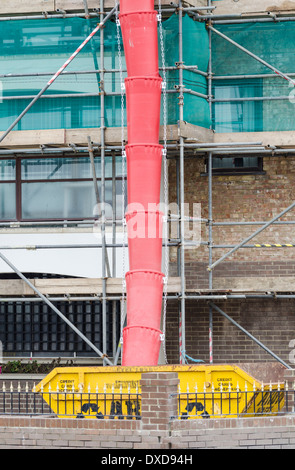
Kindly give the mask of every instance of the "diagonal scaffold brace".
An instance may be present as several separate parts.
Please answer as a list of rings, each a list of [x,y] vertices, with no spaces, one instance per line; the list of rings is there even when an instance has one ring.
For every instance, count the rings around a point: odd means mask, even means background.
[[[208,29],[212,31],[247,54],[248,55],[265,66],[271,70],[276,74],[287,81],[292,85],[295,86],[295,80],[294,80],[286,74],[281,71],[258,56],[247,49],[216,29],[209,24]]]
[[[290,206],[261,227],[251,235],[242,241],[216,261],[207,268],[209,272],[210,271],[214,268],[220,263],[246,244],[255,237],[263,231],[284,215],[295,207],[295,202],[293,202]]]
[[[52,302],[33,285],[30,280],[25,277],[23,273],[22,273],[15,267],[11,261],[7,259],[4,254],[0,252],[0,257],[19,277],[39,296],[58,316],[85,342],[102,358],[110,365],[114,365],[113,364],[106,355],[101,352],[78,328],[76,328],[74,324],[64,315],[58,310]]]
[[[0,142],[2,142],[16,125],[24,116],[38,100],[48,89],[54,82],[58,77],[73,60],[78,54],[88,43],[93,37],[104,25],[107,21],[115,12],[117,8],[117,4],[105,17],[96,27],[69,58],[55,74],[51,78],[43,88],[33,99],[28,105],[22,112],[9,127],[2,135],[0,138]]]

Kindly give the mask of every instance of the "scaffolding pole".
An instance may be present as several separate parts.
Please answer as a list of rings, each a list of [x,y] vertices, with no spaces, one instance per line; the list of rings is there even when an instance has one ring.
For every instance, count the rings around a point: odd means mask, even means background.
[[[213,16],[214,21],[212,22],[215,24],[237,24],[250,23],[254,23],[261,22],[259,23],[271,22],[275,23],[276,22],[284,22],[295,21],[295,16],[275,16],[271,18],[269,17],[266,18],[260,17],[258,19],[254,18],[242,19],[241,18],[242,15],[238,16],[239,15],[227,15],[227,17],[223,14],[223,20],[221,14],[219,17],[217,15]],[[225,18],[229,18],[229,16],[231,16],[235,19],[225,19]],[[199,18],[207,19],[205,18],[207,17],[203,16]]]
[[[252,97],[226,98],[222,99],[222,98],[217,99],[213,98],[208,95],[202,94],[189,89],[183,88],[183,93],[187,93],[206,99],[209,103],[220,102],[239,102],[262,101],[283,101],[290,100],[290,96],[285,95],[275,96]],[[49,99],[72,98],[88,98],[100,96],[101,92],[89,93],[68,93],[52,94],[38,97],[41,99]],[[26,100],[35,98],[34,95],[12,95],[8,96],[2,96],[1,100],[5,101],[22,100]],[[120,92],[107,92],[104,96],[120,96]],[[171,93],[176,94],[179,92],[174,89],[167,89],[165,93]],[[230,76],[227,78],[231,78]]]
[[[270,74],[253,74],[235,75],[231,75],[221,76],[215,75],[212,80],[229,80],[248,79],[254,79],[261,78],[265,79],[270,78],[278,78],[280,77],[276,74],[272,74],[268,73]],[[295,73],[288,73],[286,74],[290,77],[295,77]]]
[[[100,68],[102,71],[100,76],[101,88],[102,91],[100,95],[101,113],[100,127],[101,149],[101,202],[102,206],[101,211],[101,222],[102,242],[103,246],[102,253],[102,327],[103,339],[102,337],[103,351],[104,355],[106,355],[107,349],[107,316],[106,293],[106,283],[107,279],[106,272],[106,267],[107,259],[106,254],[105,223],[105,106],[104,83],[104,28],[100,28]],[[103,20],[104,0],[100,0],[100,18],[101,24]],[[102,365],[106,365],[106,361],[104,360]]]
[[[74,98],[95,97],[100,96],[101,92],[97,92],[93,93],[69,93],[51,94],[43,96],[43,93],[38,99],[48,99],[69,98]],[[1,99],[5,101],[22,100],[35,99],[35,95],[12,95],[10,96],[2,96]],[[183,88],[183,93],[193,94],[197,96],[201,97],[208,100],[208,95],[202,94],[189,89]],[[120,92],[104,92],[105,96],[120,96]],[[171,93],[176,94],[179,92],[175,89],[167,89],[165,93]],[[106,73],[101,70],[100,73]]]
[[[31,77],[52,76],[55,72],[34,72],[30,73],[12,73],[0,74],[0,78],[14,78]],[[94,70],[88,70],[66,71],[66,70],[62,72],[62,75],[68,75],[99,74],[103,71],[98,68]],[[192,71],[197,74],[207,77],[207,73],[200,70],[198,70],[197,66],[191,65],[183,65],[183,69]],[[113,68],[104,70],[104,73],[109,74],[119,73],[121,69],[117,69],[113,67]],[[164,70],[178,70],[178,66],[167,66]],[[122,68],[122,72],[127,72],[127,69]],[[159,70],[163,70],[163,67],[159,67]]]
[[[116,192],[116,157],[114,153],[112,156],[112,208],[113,212],[112,231],[112,243],[114,246],[112,250],[112,277],[116,277],[116,251],[115,247],[116,243],[116,219],[117,213]]]
[[[213,215],[212,192],[212,175],[213,171],[212,166],[212,151],[210,150],[208,154],[208,245],[209,261],[209,265],[212,264],[213,258]],[[208,32],[209,46],[208,76],[208,98],[210,117],[210,123],[211,121],[210,129],[212,129],[212,101],[213,97],[212,92],[212,81],[213,77],[212,70],[212,32],[209,28]],[[211,365],[213,362],[213,310],[211,305],[209,305],[209,361]],[[213,289],[213,271],[209,271],[209,289]],[[208,7],[211,8],[211,0],[208,0],[207,3]],[[209,145],[205,146],[210,148],[214,147]],[[210,19],[209,24],[211,25]]]
[[[90,136],[88,136],[89,155],[90,157],[91,167],[93,180],[94,188],[96,199],[97,209],[98,213],[98,217],[101,217],[101,230],[102,242],[103,248],[105,252],[104,256],[105,256],[106,269],[108,277],[111,277],[110,268],[110,266],[108,254],[106,246],[105,225],[104,220],[102,216],[101,204],[100,203],[99,191],[97,183],[97,179],[95,165],[94,157],[93,148]]]
[[[291,294],[277,294],[276,292],[270,293],[257,293],[253,292],[252,294],[224,294],[212,293],[195,295],[193,294],[185,295],[186,300],[206,301],[219,300],[256,300],[267,299],[271,300],[284,299],[295,299],[295,293]],[[84,302],[88,301],[101,302],[103,297],[99,294],[87,295],[70,295],[64,294],[64,296],[51,296],[53,297],[46,296],[47,300],[54,302]],[[0,302],[10,303],[8,302],[43,302],[43,299],[38,297],[0,297]],[[107,295],[105,300],[112,301],[122,301],[122,295]],[[178,293],[167,295],[167,299],[172,300],[177,300],[181,297]]]
[[[214,303],[210,302],[211,307],[213,308],[222,315],[226,318],[233,324],[242,331],[251,339],[269,354],[279,362],[289,369],[293,369],[275,354],[261,342],[240,325],[222,310],[217,306]]]
[[[211,151],[214,154],[222,155],[223,158],[231,158],[231,155],[238,153],[247,155],[254,158],[258,156],[263,157],[264,155],[274,157],[278,155],[283,155],[287,156],[295,153],[295,148],[280,148],[269,146],[266,148],[262,145],[255,144],[250,143],[248,144],[232,143],[208,144],[187,143],[183,142],[183,149],[191,149],[195,153],[189,155],[189,158],[204,158],[204,155]],[[5,149],[0,149],[0,155],[12,155],[18,157],[19,154],[27,154],[39,156],[51,155],[70,152],[73,153],[89,153],[89,146],[76,146],[70,143],[68,147],[53,148],[51,147],[42,146],[42,148],[27,148]],[[121,151],[121,146],[109,145],[105,145],[105,151],[111,152],[116,151]],[[167,149],[172,150],[179,151],[180,147],[179,143],[167,144]],[[93,149],[96,153],[101,144],[95,143],[93,141]],[[174,156],[169,158],[176,158]]]
[[[43,19],[49,20],[52,19],[78,18],[96,18],[100,15],[98,9],[94,9],[90,13],[85,1],[83,0],[84,6],[84,11],[73,13],[68,13],[60,9],[56,9],[56,13],[50,13],[44,12],[43,14],[21,15],[17,15],[1,16],[0,21],[38,20]],[[188,13],[193,13],[199,11],[209,10],[213,10],[217,7],[214,6],[209,8],[202,6],[197,7],[187,7],[182,10]],[[174,13],[177,8],[177,4],[174,8],[166,8],[164,5],[163,13]],[[81,9],[79,8],[74,9],[79,11]],[[230,16],[235,16],[234,14]]]
[[[209,254],[209,265],[211,265],[213,260],[213,224],[212,226],[213,218],[212,191],[212,154],[213,153],[209,152],[208,159],[208,232],[208,236],[209,240],[208,244]],[[213,312],[212,307],[213,306],[209,305],[209,361],[211,365],[213,362]],[[209,273],[209,289],[213,289],[213,272],[212,269]]]
[[[181,348],[180,355],[183,364],[185,355],[186,345],[186,333],[185,320],[186,316],[185,294],[185,268],[184,223],[184,169],[184,138],[180,135],[179,142],[179,170],[180,190],[179,194],[180,204],[180,264],[181,290],[180,306],[181,328]],[[182,23],[183,13],[183,9],[182,0],[179,0],[179,5],[178,9],[179,17],[179,91],[179,120],[183,121],[184,94],[183,93],[183,71],[182,67],[183,61],[183,27]]]
[[[0,250],[21,250],[32,251],[54,249],[81,249],[114,248],[123,248],[124,246],[128,247],[128,244],[118,243],[113,243],[87,244],[71,244],[42,245],[12,245],[0,246]],[[281,241],[276,243],[268,242],[258,244],[244,245],[239,248],[242,248],[288,248],[295,248],[295,243],[281,242]],[[231,248],[235,248],[237,245],[223,244],[219,244],[213,245],[211,242],[211,249]],[[200,244],[199,242],[184,241],[184,246],[194,247],[198,248]],[[169,242],[166,244],[171,247],[179,247],[181,242],[179,239],[178,241]],[[201,245],[210,247],[210,242],[204,241]],[[164,248],[166,246],[165,242],[161,244]],[[209,285],[212,285],[211,281]],[[233,224],[234,225],[240,225],[238,224]]]

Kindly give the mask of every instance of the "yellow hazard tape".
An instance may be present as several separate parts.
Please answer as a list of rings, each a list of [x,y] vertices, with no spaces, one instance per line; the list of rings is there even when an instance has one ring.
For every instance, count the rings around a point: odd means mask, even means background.
[[[256,244],[253,246],[261,248],[262,247],[272,247],[276,248],[277,247],[295,247],[295,244]]]

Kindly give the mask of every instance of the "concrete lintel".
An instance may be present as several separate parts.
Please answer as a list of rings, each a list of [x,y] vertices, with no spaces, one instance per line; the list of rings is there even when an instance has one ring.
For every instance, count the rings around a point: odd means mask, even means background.
[[[83,0],[1,0],[0,5],[0,15],[12,16],[16,14],[28,14],[32,13],[39,14],[45,11],[49,13],[54,13],[58,9],[66,11],[70,13],[75,11],[79,12],[84,10],[84,4]],[[186,0],[182,3],[186,6],[207,6],[207,0]],[[99,8],[99,2],[96,0],[88,0],[88,7],[90,11]],[[115,4],[114,0],[104,0],[104,9],[109,10],[113,8]],[[162,6],[170,6],[171,0],[162,0]],[[158,5],[158,0],[154,0],[156,9]]]
[[[89,135],[94,143],[100,143],[100,134],[97,128],[90,128],[86,129],[59,129],[41,130],[11,131],[8,135],[0,144],[0,149],[36,148],[42,145],[58,147],[67,146],[71,144],[82,146],[88,146],[87,138]],[[178,141],[180,136],[184,137],[187,141],[198,142],[213,142],[213,133],[211,130],[182,121],[179,126],[176,124],[167,126],[167,140],[174,142]],[[105,143],[109,145],[121,145],[121,127],[110,127],[105,129]],[[163,140],[164,130],[162,125],[160,128],[160,140]],[[124,140],[128,140],[127,127],[124,130]]]
[[[66,295],[102,295],[102,279],[86,278],[59,278],[55,279],[34,279],[29,281],[44,295],[57,295],[61,296]],[[1,281],[0,290],[0,294],[2,297],[21,296],[35,296],[34,292],[23,280],[17,279],[5,279]],[[109,278],[107,280],[106,293],[110,295],[120,295],[122,292],[122,278]],[[181,291],[180,278],[176,277],[168,278],[168,293],[177,293]]]
[[[295,0],[241,0],[237,1],[233,0],[224,0],[222,1],[213,1],[212,4],[217,7],[214,11],[214,14],[221,15],[226,15],[243,14],[243,16],[254,14],[261,14],[271,12],[279,12],[284,13],[291,12],[295,12]]]
[[[237,277],[215,277],[213,284],[214,289],[226,289],[229,285],[232,291],[242,291],[250,293],[253,292],[254,294],[257,290],[257,286],[259,286],[259,291],[270,292],[295,292],[295,282],[294,278],[289,276],[281,277]]]
[[[227,143],[252,142],[262,142],[262,145],[266,147],[269,146],[275,146],[281,148],[295,148],[295,131],[274,131],[272,132],[252,132],[230,133],[214,133],[214,143]]]
[[[84,10],[83,0],[55,0],[55,8],[59,8],[67,11],[80,10]],[[184,0],[184,6],[207,6],[207,0]],[[89,9],[94,9],[99,7],[99,3],[95,0],[88,0],[87,4]],[[113,8],[115,3],[114,0],[104,0],[104,8],[109,9]],[[171,6],[171,0],[162,0],[162,6]],[[159,7],[158,6],[158,0],[155,0],[155,8]],[[174,3],[178,3],[178,0]]]
[[[184,138],[187,142],[206,143],[213,143],[214,139],[214,134],[212,130],[202,127],[195,125],[193,125],[185,121],[181,121],[179,127],[179,135]]]
[[[51,12],[55,10],[55,0],[1,0],[0,5],[0,14],[9,16],[17,14],[36,13],[40,13],[44,11]]]

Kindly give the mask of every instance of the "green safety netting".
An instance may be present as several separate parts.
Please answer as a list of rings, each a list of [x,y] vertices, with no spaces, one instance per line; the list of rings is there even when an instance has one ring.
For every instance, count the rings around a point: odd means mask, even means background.
[[[183,18],[183,61],[186,66],[197,65],[200,71],[207,72],[209,59],[209,43],[208,34],[204,23],[194,22],[187,14]],[[184,93],[184,120],[193,124],[208,128],[211,126],[209,106],[206,99]],[[163,31],[165,46],[166,65],[171,66],[179,61],[179,20],[177,15],[173,15],[168,20],[163,23]],[[183,75],[183,81],[186,89],[207,95],[207,81],[205,77],[188,70],[184,70]],[[176,122],[179,118],[178,95],[172,94],[168,94],[168,121]],[[167,88],[171,90],[175,84],[179,84],[178,71],[168,71],[167,76]]]
[[[294,89],[280,77],[269,77],[272,71],[213,32],[212,37],[212,65],[214,77],[236,76],[232,79],[213,79],[214,102],[212,108],[213,129],[217,132],[237,132],[293,130],[295,126],[294,101]],[[3,91],[3,101],[0,94],[0,130],[5,130],[43,86],[80,44],[96,25],[96,19],[66,18],[64,19],[13,21],[1,22],[0,37],[0,74],[48,73],[48,76],[20,77],[1,78],[0,87]],[[97,73],[60,76],[45,94],[66,96],[67,97],[41,98],[19,123],[15,129],[81,128],[100,127],[100,77]],[[275,23],[264,22],[218,25],[217,29],[285,73],[295,73],[294,49],[295,37],[295,21]],[[185,65],[197,65],[200,71],[207,72],[209,57],[209,43],[205,23],[195,22],[187,14],[183,19],[183,58]],[[208,100],[185,92],[184,99],[184,120],[207,128],[211,126]],[[173,15],[163,23],[163,31],[166,66],[174,66],[179,59],[179,19],[177,15]],[[66,71],[94,71],[100,68],[100,37],[98,33],[68,67]],[[118,49],[115,22],[108,21],[105,27],[104,36],[105,54],[104,61],[105,69],[119,69]],[[105,100],[105,125],[112,127],[121,126],[121,96],[107,96]],[[184,70],[184,84],[187,89],[207,95],[207,78],[192,71]],[[168,124],[175,124],[179,118],[178,93],[167,93]],[[120,92],[120,73],[105,73],[105,88],[107,92]],[[179,83],[178,71],[167,70],[167,90],[173,90]],[[82,93],[88,93],[94,96],[78,96]],[[245,79],[244,75],[256,75]]]
[[[48,76],[1,77],[1,86],[4,99],[0,100],[0,130],[6,130],[8,127],[47,82],[51,75],[56,72],[96,26],[97,19],[66,18],[62,19],[13,21],[2,22],[0,32],[0,75],[13,74],[48,73]],[[101,114],[99,93],[100,89],[100,77],[98,73],[61,75],[43,96],[21,120],[14,130],[23,130],[64,128],[78,128],[99,127]],[[207,71],[209,53],[208,36],[204,24],[194,22],[190,17],[184,16],[183,24],[184,61],[186,65],[198,65],[200,70]],[[100,37],[99,32],[68,66],[67,71],[94,71],[100,69]],[[184,119],[194,124],[206,127],[210,125],[208,100],[186,93],[184,103]],[[166,66],[174,66],[178,59],[178,17],[174,15],[163,23],[163,31]],[[104,69],[119,69],[117,34],[116,23],[107,21],[104,31]],[[121,97],[112,95],[105,98],[105,122],[108,127],[121,126]],[[191,71],[184,71],[184,83],[187,88],[206,95],[207,91],[206,78]],[[176,123],[179,118],[178,93],[170,93],[168,97],[168,124]],[[120,92],[120,73],[106,73],[104,86],[107,93]],[[179,83],[177,71],[167,71],[167,89],[173,89]],[[78,96],[82,93],[87,93],[94,96]],[[53,94],[54,98],[45,97]]]
[[[213,108],[213,126],[217,132],[283,131],[294,130],[295,126],[294,87],[281,77],[269,77],[273,72],[265,66],[213,32],[212,37],[212,64],[214,76],[242,76],[231,79],[213,79],[213,93],[215,99],[228,101],[215,102]],[[284,73],[295,73],[294,49],[295,39],[295,22],[283,22],[279,23],[261,22],[250,23],[235,24],[218,25],[217,29],[230,38]],[[254,75],[254,78],[246,78],[245,75]],[[256,99],[272,97],[276,99]]]
[[[97,20],[87,20],[78,18],[62,19],[13,21],[2,22],[0,33],[0,74],[21,74],[36,73],[41,74],[48,73],[48,76],[42,76],[11,78],[2,78],[3,97],[15,97],[11,99],[4,99],[0,105],[0,127],[3,131],[15,119],[31,100],[43,87],[49,79],[63,64],[96,26]],[[24,130],[33,129],[100,127],[100,99],[98,94],[100,90],[100,76],[94,73],[60,76],[48,90],[45,95],[72,95],[68,97],[48,98],[42,97],[21,120],[16,128]],[[99,69],[100,57],[100,37],[99,32],[85,47],[68,67],[66,71],[94,71]],[[116,27],[114,23],[107,22],[104,32],[105,56],[105,68],[119,68],[117,50]],[[105,113],[108,126],[117,126],[121,125],[120,96],[113,96],[106,99],[106,108]],[[105,82],[106,91],[116,91],[120,90],[118,74],[107,74]],[[95,96],[83,97],[78,95],[82,93],[88,93]],[[22,98],[16,99],[17,95]]]

